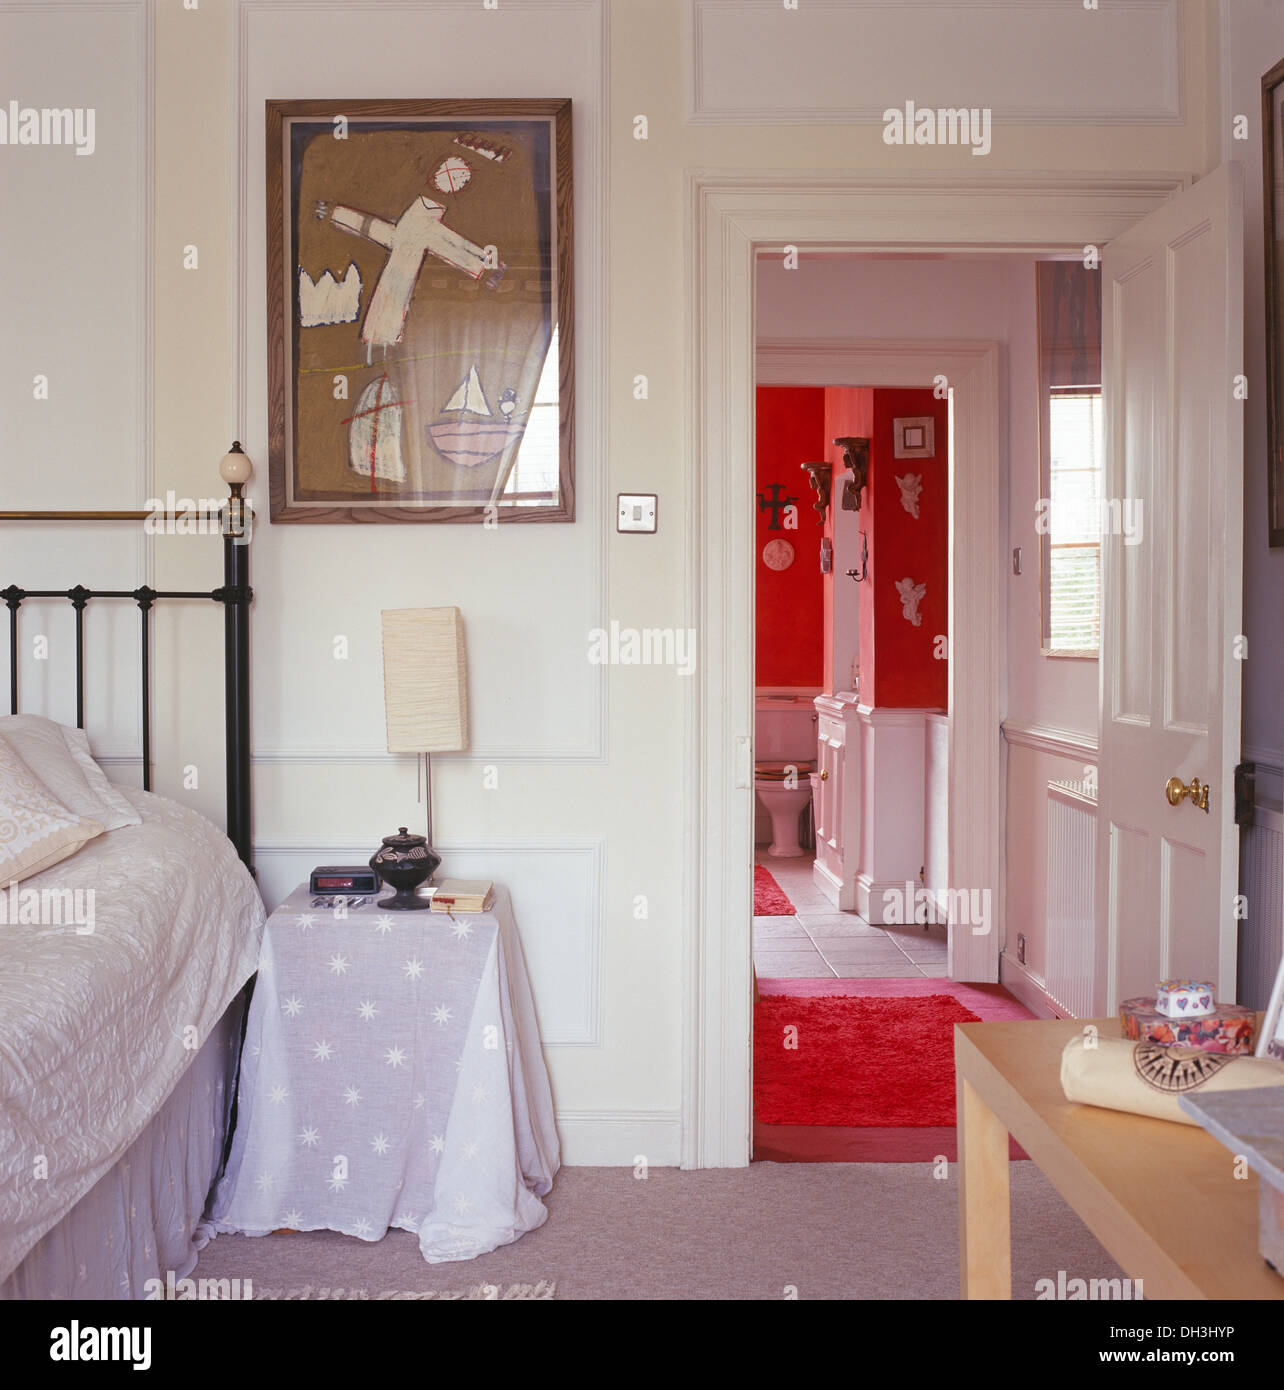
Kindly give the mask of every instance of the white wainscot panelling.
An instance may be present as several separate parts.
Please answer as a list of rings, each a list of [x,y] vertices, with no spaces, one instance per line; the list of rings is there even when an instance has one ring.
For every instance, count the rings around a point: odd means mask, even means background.
[[[1096,950],[1094,938],[1095,919],[1093,902],[1096,836],[1096,799],[1094,786],[1078,781],[1054,781],[1047,783],[1046,993],[1064,1014],[1074,1018],[1092,1017]]]
[[[606,748],[606,667],[588,662],[590,631],[608,626],[601,461],[605,458],[601,369],[576,372],[576,521],[570,524],[504,525],[492,531],[469,525],[332,526],[260,525],[255,535],[255,758],[262,761],[357,762],[386,759],[379,640],[380,608],[457,605],[463,612],[470,678],[471,753],[478,759],[603,762]],[[237,316],[234,431],[260,465],[250,491],[262,517],[268,515],[264,257],[264,100],[327,97],[569,97],[573,102],[574,144],[576,355],[582,368],[605,358],[604,142],[607,15],[604,0],[505,0],[499,13],[471,0],[419,4],[398,0],[236,0],[233,29],[239,152],[235,170]],[[340,635],[348,640],[349,659],[336,662],[332,648]],[[674,626],[676,618],[657,613],[655,625]]]
[[[807,0],[792,9],[775,0],[687,0],[688,116],[694,122],[755,124],[881,122],[885,110],[913,100],[916,106],[992,108],[994,122],[1045,124],[1166,124],[1181,121],[1181,16],[1177,0],[1114,0],[1090,12],[1077,0],[898,0]]]
[[[0,97],[7,129],[12,107],[72,112],[72,143],[16,144],[0,147],[0,186],[6,215],[0,217],[0,265],[4,265],[4,330],[0,334],[0,494],[7,509],[140,510],[152,490],[152,183],[151,9],[146,0],[78,0],[73,4],[0,0]],[[151,547],[140,523],[0,522],[0,587],[65,590],[75,585],[121,591],[151,581]],[[95,753],[108,760],[137,753],[140,745],[139,615],[130,601],[91,602],[85,616],[86,725]],[[75,634],[70,603],[28,599],[19,610],[19,710],[75,724]],[[0,681],[9,688],[8,641],[0,650]],[[137,767],[120,769],[121,780],[137,780]],[[91,153],[77,154],[77,112],[82,147]]]
[[[8,126],[11,107],[82,111],[81,131],[88,137],[92,112],[93,152],[81,155],[74,144],[16,144],[12,131],[0,157],[5,215],[0,220],[0,263],[4,268],[4,331],[0,335],[0,407],[5,447],[0,476],[6,508],[134,509],[143,505],[150,485],[151,189],[150,8],[145,0],[85,0],[75,4],[0,3],[0,97]],[[37,399],[33,377],[48,377],[47,399]],[[4,550],[8,554],[14,526],[4,524]]]
[[[597,1046],[602,1037],[602,937],[605,918],[603,876],[604,842],[598,839],[500,841],[488,844],[440,842],[434,846],[444,859],[438,877],[489,878],[510,890],[544,1045]],[[363,864],[377,845],[264,840],[256,842],[254,851],[259,887],[268,908],[273,909],[320,864]]]

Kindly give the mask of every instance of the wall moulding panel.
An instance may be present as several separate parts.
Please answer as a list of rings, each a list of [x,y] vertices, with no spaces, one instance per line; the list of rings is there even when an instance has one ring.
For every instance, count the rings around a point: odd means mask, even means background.
[[[464,612],[470,679],[472,754],[476,759],[604,763],[607,757],[608,669],[588,661],[589,632],[609,628],[607,543],[609,518],[602,469],[593,465],[606,457],[605,384],[608,378],[606,201],[609,27],[605,0],[521,0],[495,14],[476,0],[233,0],[230,22],[232,105],[237,124],[232,179],[233,416],[228,429],[261,464],[250,491],[262,518],[266,516],[264,101],[320,97],[567,97],[573,102],[575,211],[576,435],[580,458],[575,523],[549,526],[502,525],[484,535],[480,526],[282,527],[261,523],[255,535],[255,583],[275,602],[255,615],[255,666],[265,682],[277,671],[311,684],[324,695],[286,710],[282,702],[260,702],[255,711],[255,758],[271,762],[356,763],[383,759],[378,609],[455,604]],[[335,634],[350,635],[354,654],[345,671],[325,653]],[[520,577],[521,614],[513,607],[514,577]],[[504,43],[494,41],[496,22],[504,25]]]
[[[20,106],[52,104],[94,110],[94,149],[87,158],[66,147],[11,150],[5,160],[5,207],[39,210],[36,216],[5,218],[0,247],[6,267],[24,266],[23,276],[6,276],[6,333],[0,343],[0,376],[20,382],[19,408],[11,413],[3,395],[7,443],[16,455],[41,462],[23,478],[7,480],[5,507],[56,510],[74,495],[77,508],[137,510],[152,494],[153,267],[154,263],[152,13],[148,0],[0,0],[0,90]],[[93,256],[76,257],[74,230],[93,207]],[[32,377],[39,370],[50,376],[48,401],[33,407]],[[28,534],[46,537],[49,529],[23,523]],[[139,558],[151,550],[139,526]],[[6,551],[19,533],[6,524]],[[78,465],[88,456],[94,467],[83,473]]]
[[[1004,739],[1010,744],[1060,755],[1077,760],[1095,763],[1098,757],[1098,742],[1096,738],[1079,732],[1055,728],[1051,726],[1005,720],[1002,725]]]
[[[604,866],[605,842],[599,839],[544,839],[468,841],[435,840],[435,847],[444,859],[442,873],[455,877],[490,878],[509,889],[532,990],[537,1002],[541,1039],[546,1046],[597,1047],[602,1043],[603,981],[603,931],[606,918]],[[320,863],[365,863],[377,845],[353,840],[310,841],[268,838],[255,841],[254,852],[261,891],[270,909],[280,902]]]
[[[83,156],[70,146],[9,147],[4,153],[0,262],[4,263],[5,331],[0,337],[0,410],[9,465],[3,479],[4,507],[11,509],[141,510],[154,492],[154,153],[153,10],[148,0],[0,0],[0,100],[24,106],[93,111],[93,153]],[[0,522],[0,586],[12,583],[31,589],[64,589],[76,584],[117,590],[155,583],[154,542],[139,523]],[[139,750],[139,681],[137,608],[114,601],[89,604],[85,621],[86,727],[95,749]],[[73,614],[67,602],[28,600],[20,611],[20,710],[75,722]],[[49,660],[32,661],[30,639],[38,632],[49,638]],[[47,377],[47,398],[35,396],[35,376]],[[8,654],[0,659],[0,681],[8,678]]]
[[[687,120],[702,124],[881,123],[887,107],[903,108],[908,96],[918,105],[982,107],[993,104],[993,121],[1034,125],[1174,125],[1183,121],[1183,20],[1179,0],[1130,0],[1087,12],[1078,4],[1053,5],[1046,0],[989,0],[982,5],[943,0],[808,0],[791,10],[776,0],[688,0],[685,24]]]

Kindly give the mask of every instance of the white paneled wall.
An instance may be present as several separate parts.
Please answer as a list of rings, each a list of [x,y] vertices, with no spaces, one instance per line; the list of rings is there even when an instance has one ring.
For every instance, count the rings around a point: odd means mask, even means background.
[[[948,887],[948,834],[949,816],[948,793],[948,772],[950,725],[948,715],[929,712],[925,717],[924,874],[924,887],[932,894],[937,907],[937,921],[946,921],[948,916],[948,901],[945,895]]]
[[[996,118],[1024,123],[1093,124],[1175,122],[1182,115],[1180,0],[1118,0],[1086,15],[1084,5],[1025,0],[920,0],[890,5],[884,0],[809,0],[796,6],[750,0],[687,0],[692,55],[688,95],[689,118],[706,123],[881,121],[884,109],[912,98],[920,105],[993,106]],[[888,55],[913,55],[913,76]]]
[[[606,1046],[604,970],[608,913],[604,840],[583,835],[602,828],[599,795],[586,780],[606,762],[608,668],[587,661],[589,630],[608,626],[602,388],[604,344],[603,15],[597,0],[533,1],[497,12],[457,0],[416,7],[372,0],[344,7],[315,0],[236,0],[232,36],[238,158],[234,171],[234,426],[252,456],[266,464],[265,342],[263,112],[265,100],[328,96],[570,97],[573,103],[576,288],[577,519],[573,524],[505,526],[259,526],[255,536],[254,739],[259,800],[255,831],[266,897],[279,897],[318,863],[339,857],[358,862],[415,809],[403,810],[415,780],[411,761],[386,754],[379,638],[380,608],[456,605],[463,616],[468,657],[471,746],[467,756],[433,759],[437,835],[448,873],[496,878],[511,892],[560,1104],[565,1104],[559,1061],[567,1049],[589,1056]],[[575,1127],[570,1159],[601,1159],[615,1126],[607,1104]],[[250,488],[261,515],[266,515],[266,468]],[[659,612],[641,618],[648,624],[674,626]],[[346,637],[346,660],[333,656],[338,636]],[[658,1112],[661,1132],[671,1122],[671,1105]],[[636,1127],[638,1109],[619,1124]]]
[[[1093,891],[1097,821],[1096,796],[1084,782],[1054,781],[1047,786],[1047,867],[1046,882],[1047,970],[1045,989],[1053,1001],[1068,1017],[1089,1017],[1093,1015],[1094,941]]]
[[[4,213],[0,220],[4,323],[0,338],[0,498],[5,509],[141,509],[152,490],[151,358],[152,354],[151,9],[146,0],[87,0],[75,5],[0,4],[0,94],[8,121],[10,107],[69,109],[80,116],[83,154],[65,144],[8,144],[0,153]],[[128,589],[151,578],[151,552],[141,525],[0,523],[0,586],[66,589],[75,583]],[[123,756],[139,747],[138,613],[132,604],[102,602],[86,613],[87,727],[96,751]],[[74,722],[74,629],[69,604],[30,600],[22,609],[19,628],[20,708]],[[0,651],[7,714],[7,640]],[[127,781],[129,769],[112,770]]]
[[[256,709],[256,751],[261,755],[305,761],[334,755],[384,756],[378,608],[458,605],[467,629],[473,755],[478,758],[601,761],[605,755],[605,667],[586,661],[588,631],[608,625],[600,458],[603,422],[598,372],[576,373],[578,521],[573,525],[445,526],[260,526],[255,549],[256,573],[265,593],[281,597],[255,615],[255,654],[257,670],[307,672],[316,676],[315,699],[261,701]],[[238,0],[236,42],[239,142],[237,189],[238,426],[250,455],[266,462],[265,267],[260,245],[265,218],[264,101],[333,95],[572,97],[574,108],[576,356],[585,365],[602,355],[604,242],[600,112],[602,88],[601,28],[594,0],[519,5],[501,19],[478,3],[332,5],[322,0]],[[266,478],[263,469],[250,489],[262,516],[267,514]],[[335,663],[329,651],[340,633],[349,639],[350,660]]]
[[[491,879],[509,888],[539,1017],[541,1037],[546,1046],[599,1045],[602,1039],[602,972],[603,951],[602,880],[605,846],[601,840],[561,838],[553,840],[497,841],[470,844],[434,837],[434,846],[443,858],[442,876]],[[361,864],[369,857],[369,846],[360,841],[340,841],[326,844],[259,841],[255,848],[259,884],[266,903],[274,908],[320,863]]]

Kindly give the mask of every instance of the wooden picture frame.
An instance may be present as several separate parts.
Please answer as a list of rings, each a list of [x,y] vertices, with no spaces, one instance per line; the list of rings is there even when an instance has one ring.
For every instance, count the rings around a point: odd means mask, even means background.
[[[1284,546],[1284,270],[1278,237],[1284,236],[1284,60],[1279,61],[1262,77],[1262,111],[1264,258],[1266,301],[1266,392],[1267,412],[1268,542],[1271,547]]]
[[[931,459],[935,457],[934,418],[930,416],[894,418],[893,426],[894,459]]]
[[[266,106],[268,379],[270,517],[273,523],[574,521],[574,344],[572,136],[570,99],[474,100],[268,100]]]

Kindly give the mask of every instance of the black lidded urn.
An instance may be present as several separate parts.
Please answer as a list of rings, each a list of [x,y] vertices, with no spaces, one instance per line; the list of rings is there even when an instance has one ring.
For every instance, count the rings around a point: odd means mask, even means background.
[[[441,860],[429,845],[425,836],[409,834],[406,827],[400,827],[397,835],[385,837],[380,848],[369,861],[370,866],[387,886],[395,890],[393,896],[379,900],[377,905],[385,909],[408,911],[429,909],[431,900],[418,897],[415,890],[434,873]]]

